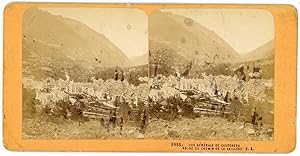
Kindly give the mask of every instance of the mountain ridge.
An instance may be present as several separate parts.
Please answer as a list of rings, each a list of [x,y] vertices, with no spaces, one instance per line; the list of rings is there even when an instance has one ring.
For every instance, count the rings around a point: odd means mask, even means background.
[[[32,75],[41,79],[44,77],[64,78],[66,74],[73,75],[73,77],[77,77],[74,73],[82,74],[93,73],[96,68],[107,68],[120,66],[123,67],[128,67],[131,65],[128,57],[122,52],[120,48],[115,45],[107,38],[102,34],[97,32],[86,25],[76,20],[58,15],[54,15],[46,11],[35,8],[30,8],[24,13],[23,20],[23,44],[22,46],[23,66],[27,69],[22,72],[27,76]],[[81,75],[82,79],[85,75]]]
[[[253,50],[242,55],[240,56],[242,56],[242,60],[248,61],[255,60],[266,59],[270,58],[274,58],[275,47],[274,40],[271,40],[267,42]]]
[[[157,42],[163,42],[180,54],[188,61],[193,61],[197,63],[202,65],[206,62],[224,63],[229,62],[236,62],[240,59],[240,55],[227,43],[219,36],[214,32],[206,28],[192,19],[182,16],[174,14],[169,12],[165,12],[157,11],[150,16],[149,36],[150,40]],[[151,52],[151,41],[149,46]]]
[[[120,66],[129,66],[129,59],[121,50],[102,34],[101,34],[90,28],[86,25],[78,21],[68,18],[63,17],[59,15],[53,15],[45,11],[40,10],[35,8],[32,8],[27,10],[24,14],[23,27],[23,34],[29,38],[41,41],[53,46],[54,44],[58,48],[65,49],[63,54],[74,58],[78,61],[83,63],[86,66],[117,66],[116,62],[120,63]],[[95,60],[101,60],[101,63]]]

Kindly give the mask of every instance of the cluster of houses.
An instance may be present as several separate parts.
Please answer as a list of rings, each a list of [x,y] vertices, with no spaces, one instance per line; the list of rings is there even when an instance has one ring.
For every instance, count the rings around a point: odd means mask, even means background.
[[[182,77],[179,79],[172,75],[168,77],[158,75],[158,78],[154,78],[151,84],[151,88],[149,96],[154,99],[158,99],[160,97],[164,97],[175,96],[176,94],[180,94],[180,92],[191,91],[208,94],[210,97],[217,96],[224,99],[226,95],[232,98],[244,99],[248,102],[248,96],[250,95],[256,97],[263,93],[266,88],[272,88],[273,84],[273,80],[256,79],[252,79],[246,82],[242,80],[240,80],[238,76],[229,76],[221,75],[215,76],[202,74],[202,78],[186,78]]]

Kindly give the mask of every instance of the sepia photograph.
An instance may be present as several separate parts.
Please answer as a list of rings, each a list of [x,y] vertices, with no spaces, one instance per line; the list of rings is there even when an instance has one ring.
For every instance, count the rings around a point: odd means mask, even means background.
[[[164,139],[227,140],[243,141],[248,140],[273,140],[274,126],[274,21],[271,13],[265,10],[251,9],[191,9],[161,9],[152,13],[149,18],[149,56],[150,84],[149,105],[151,119],[148,127],[149,133],[153,133],[153,138]]]
[[[142,10],[125,8],[29,8],[24,14],[23,20],[22,57],[23,131],[22,135],[24,139],[171,139],[208,140],[273,140],[274,128],[274,24],[272,14],[266,10],[248,9],[161,9],[155,11],[148,16]]]
[[[22,47],[23,101],[23,139],[102,139],[125,138],[137,138],[141,125],[146,123],[143,117],[147,103],[149,88],[147,83],[148,77],[148,19],[146,14],[141,10],[132,8],[29,8],[23,15],[23,43]]]

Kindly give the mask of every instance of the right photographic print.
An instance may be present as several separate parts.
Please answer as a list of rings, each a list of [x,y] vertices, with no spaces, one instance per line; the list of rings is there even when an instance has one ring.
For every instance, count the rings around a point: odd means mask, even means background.
[[[165,139],[225,140],[234,140],[245,141],[274,140],[274,134],[274,22],[272,14],[266,10],[254,9],[183,9],[161,9],[152,13],[149,18],[149,82],[150,86],[149,99],[149,113],[150,117],[147,129],[152,133],[150,138]]]

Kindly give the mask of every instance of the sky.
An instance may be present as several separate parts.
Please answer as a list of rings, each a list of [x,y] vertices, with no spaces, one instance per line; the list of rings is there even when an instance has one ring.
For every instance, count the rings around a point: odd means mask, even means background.
[[[129,57],[142,55],[148,53],[148,19],[147,15],[141,10],[137,9],[119,8],[39,8],[46,11],[52,14],[56,15],[60,15],[69,18],[74,19],[85,24],[94,30],[104,35],[117,46]]]
[[[263,45],[269,41],[274,39],[274,23],[272,14],[268,10],[254,9],[193,9],[161,9],[162,12],[170,12],[179,15],[185,16],[190,18],[210,30],[213,31],[229,44],[232,48],[236,50],[239,54],[247,53]]]

